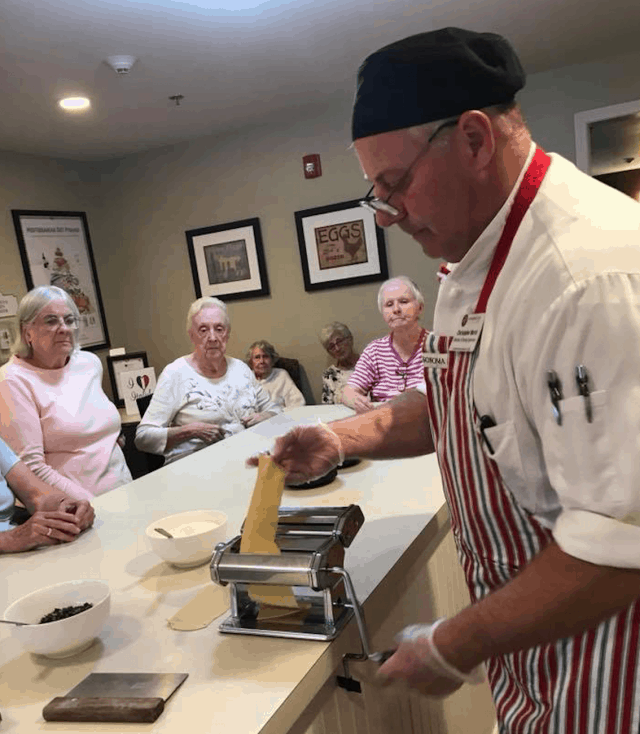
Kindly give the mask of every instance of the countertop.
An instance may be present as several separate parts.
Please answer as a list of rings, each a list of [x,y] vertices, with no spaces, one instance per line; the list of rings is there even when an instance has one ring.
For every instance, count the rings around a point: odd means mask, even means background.
[[[305,406],[287,412],[95,499],[96,525],[71,544],[0,557],[0,611],[17,598],[39,587],[76,578],[104,578],[112,591],[112,614],[97,643],[78,656],[56,661],[23,653],[5,625],[0,630],[0,706],[2,731],[23,734],[36,731],[165,732],[230,732],[246,734],[286,730],[291,724],[284,703],[297,695],[302,681],[325,659],[328,673],[333,665],[327,653],[332,643],[219,634],[218,625],[225,615],[203,630],[180,633],[169,628],[166,621],[210,581],[207,566],[183,571],[169,566],[152,553],[143,534],[147,525],[169,514],[191,509],[220,509],[229,516],[228,538],[239,532],[255,481],[257,470],[245,467],[246,457],[272,446],[273,439],[296,423],[331,420],[353,413],[343,406]],[[364,602],[442,506],[444,501],[437,461],[433,456],[378,462],[367,461],[341,472],[331,485],[313,490],[285,490],[282,506],[360,505],[366,521],[346,554],[345,566],[351,574],[360,603]],[[67,692],[90,672],[189,672],[189,678],[170,701],[161,717],[153,724],[69,724],[44,722],[40,712],[49,699]]]

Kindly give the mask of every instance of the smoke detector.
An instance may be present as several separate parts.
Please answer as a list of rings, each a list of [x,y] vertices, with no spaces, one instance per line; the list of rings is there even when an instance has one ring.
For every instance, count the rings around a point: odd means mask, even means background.
[[[136,57],[128,55],[115,55],[107,57],[106,62],[118,75],[127,75],[136,61]]]

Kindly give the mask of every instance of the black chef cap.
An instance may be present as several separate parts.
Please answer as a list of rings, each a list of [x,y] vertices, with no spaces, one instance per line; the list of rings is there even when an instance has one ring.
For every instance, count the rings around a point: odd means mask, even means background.
[[[493,33],[482,33],[451,27],[414,35],[384,47],[370,55],[362,64],[358,72],[357,89],[352,121],[352,136],[354,140],[384,132],[402,129],[458,115],[467,110],[478,109],[511,101],[525,83],[525,73],[513,48],[505,38]]]

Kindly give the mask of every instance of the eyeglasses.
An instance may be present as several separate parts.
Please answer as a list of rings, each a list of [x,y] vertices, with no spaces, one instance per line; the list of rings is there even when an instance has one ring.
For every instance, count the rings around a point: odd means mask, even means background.
[[[454,120],[446,121],[436,128],[425,144],[405,171],[395,185],[390,187],[388,195],[383,199],[381,199],[372,195],[376,184],[374,183],[369,190],[363,200],[359,200],[359,205],[376,213],[382,212],[396,218],[401,212],[389,203],[390,198],[404,188],[416,164],[426,153],[431,143],[442,130],[448,127],[454,127],[460,118]]]
[[[62,326],[72,330],[78,329],[79,325],[79,321],[74,315],[69,315],[61,317],[52,314],[45,316],[42,320],[42,324],[44,328],[50,331],[53,331]]]
[[[342,346],[345,342],[349,341],[347,337],[339,337],[333,341],[328,343],[326,348],[331,351]]]
[[[403,392],[407,390],[408,368],[403,371],[397,368],[396,373],[402,380],[402,383],[399,387],[399,392]]]

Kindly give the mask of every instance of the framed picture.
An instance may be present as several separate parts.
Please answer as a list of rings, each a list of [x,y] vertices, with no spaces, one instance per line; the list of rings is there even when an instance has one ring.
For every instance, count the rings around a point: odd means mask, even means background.
[[[376,225],[374,213],[358,205],[358,201],[354,200],[295,212],[295,217],[305,289],[311,291],[385,280],[389,277],[383,230]]]
[[[16,326],[14,317],[6,318],[0,318],[0,365],[6,363],[10,357],[10,350],[16,336]]]
[[[99,349],[110,345],[104,312],[91,244],[86,214],[82,212],[42,211],[34,210],[11,210],[28,290],[43,285],[55,285],[67,291],[77,306],[80,313],[79,343],[85,349]]]
[[[123,381],[123,373],[141,370],[149,367],[146,352],[142,351],[113,356],[107,356],[107,363],[111,387],[112,388],[113,400],[117,407],[125,407],[125,398],[126,386]]]
[[[137,401],[140,398],[152,395],[155,390],[156,384],[155,369],[152,367],[142,369],[123,372],[120,375],[120,383],[124,391],[124,401],[125,411],[127,415],[136,415],[139,411]]]
[[[254,218],[187,231],[186,235],[195,289],[197,297],[212,296],[225,300],[234,300],[266,295],[270,294],[265,261],[259,219]]]

